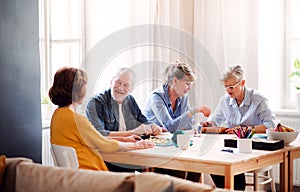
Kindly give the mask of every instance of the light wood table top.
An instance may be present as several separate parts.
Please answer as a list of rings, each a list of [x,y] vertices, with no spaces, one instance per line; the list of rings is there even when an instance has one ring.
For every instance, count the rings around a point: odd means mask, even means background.
[[[288,150],[286,148],[274,151],[254,150],[250,153],[239,153],[234,148],[234,153],[224,152],[220,151],[223,149],[233,149],[224,147],[224,138],[236,137],[232,135],[222,134],[202,134],[201,137],[193,137],[193,145],[184,150],[180,150],[174,146],[164,147],[157,147],[149,149],[129,151],[127,152],[120,152],[113,154],[102,154],[104,160],[111,162],[129,164],[150,167],[157,167],[177,170],[190,171],[210,174],[225,175],[225,188],[233,189],[234,179],[234,175],[258,169],[263,167],[280,163],[280,170],[282,175],[283,173],[281,184],[282,189],[287,189],[287,185],[288,181],[287,177],[288,173]],[[160,137],[170,137],[172,134],[165,134]]]

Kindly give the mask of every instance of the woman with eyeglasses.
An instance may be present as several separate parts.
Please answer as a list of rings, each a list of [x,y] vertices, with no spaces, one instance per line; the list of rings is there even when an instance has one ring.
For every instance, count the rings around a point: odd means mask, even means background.
[[[265,133],[267,128],[274,128],[276,125],[276,121],[274,113],[269,108],[267,99],[256,90],[245,86],[246,82],[244,78],[244,71],[241,65],[236,65],[234,66],[229,66],[225,71],[222,77],[221,82],[223,83],[226,93],[226,94],[221,97],[218,105],[216,109],[213,114],[209,117],[209,121],[203,123],[203,126],[226,126],[226,132],[230,134],[234,133],[233,130],[237,127],[248,127],[254,128],[256,133]],[[245,190],[246,185],[245,178],[245,174],[239,174],[234,177],[234,190]],[[224,188],[224,176],[214,175],[210,175],[218,188]]]
[[[257,134],[258,133],[265,133],[267,128],[274,128],[276,125],[276,119],[274,114],[269,107],[267,98],[265,97],[256,90],[245,86],[246,82],[244,78],[244,71],[241,65],[236,65],[234,66],[229,66],[225,71],[221,80],[222,84],[223,83],[226,94],[221,97],[218,105],[216,109],[213,114],[209,117],[209,121],[202,124],[205,126],[219,126],[224,125],[227,127],[226,132],[232,134],[234,128],[241,126],[245,127],[246,126],[254,127]]]

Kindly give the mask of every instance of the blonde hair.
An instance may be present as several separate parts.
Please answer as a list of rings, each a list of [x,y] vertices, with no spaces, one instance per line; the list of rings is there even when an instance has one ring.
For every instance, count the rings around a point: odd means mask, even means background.
[[[196,77],[190,66],[188,64],[178,61],[174,62],[176,63],[172,63],[164,70],[164,74],[163,74],[166,79],[165,78],[165,83],[172,84],[173,78],[175,77],[180,80],[187,76],[190,81],[193,82],[196,80]]]

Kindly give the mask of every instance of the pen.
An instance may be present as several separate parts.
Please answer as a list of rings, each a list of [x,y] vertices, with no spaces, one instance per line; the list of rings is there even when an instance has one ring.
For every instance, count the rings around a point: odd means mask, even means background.
[[[233,153],[233,150],[231,149],[223,149],[220,151],[225,152]]]
[[[246,138],[248,138],[248,137],[251,133],[252,132],[252,128],[248,129],[247,130],[247,131],[245,135]]]
[[[255,129],[252,129],[251,134],[249,134],[247,138],[252,138],[252,137],[255,133]]]

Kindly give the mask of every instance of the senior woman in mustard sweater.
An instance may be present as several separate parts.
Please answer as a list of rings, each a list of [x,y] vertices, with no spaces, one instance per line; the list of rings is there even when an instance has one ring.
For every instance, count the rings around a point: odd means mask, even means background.
[[[103,170],[107,171],[108,169],[103,160],[101,153],[113,153],[119,151],[124,151],[136,149],[142,149],[154,147],[154,143],[148,141],[126,142],[122,142],[104,137],[97,131],[86,117],[76,113],[76,109],[83,101],[86,92],[87,76],[84,71],[71,67],[63,67],[56,72],[53,84],[49,91],[49,96],[52,102],[58,106],[53,115],[51,120],[50,131],[50,141],[54,144],[73,147],[76,151],[79,163],[79,168],[97,170]]]

